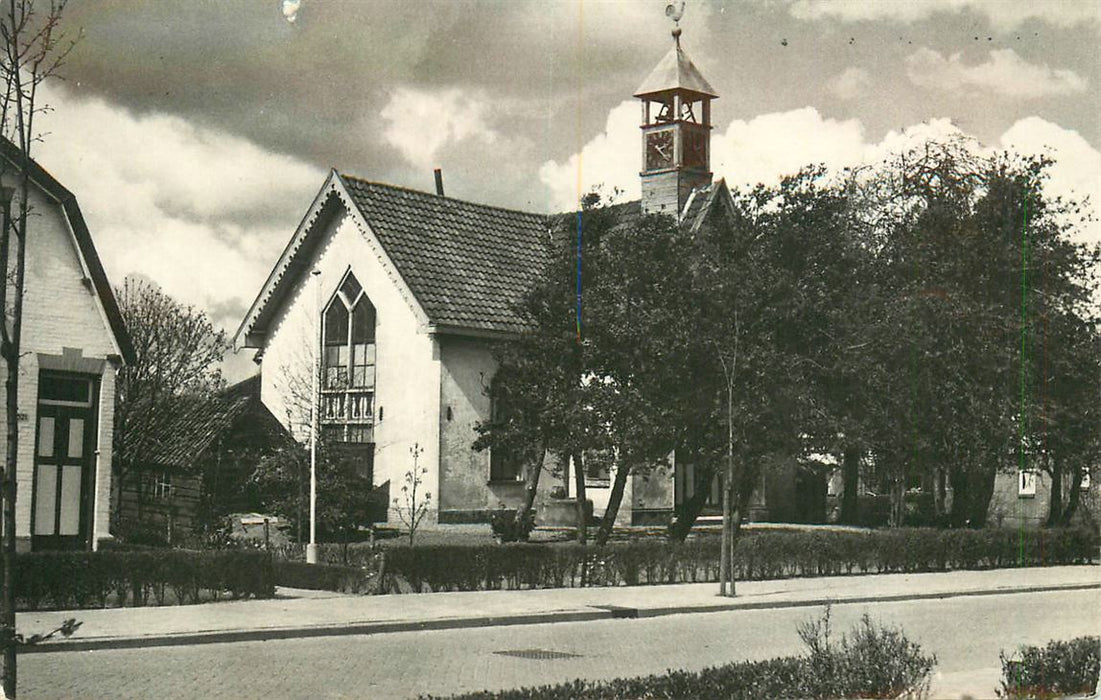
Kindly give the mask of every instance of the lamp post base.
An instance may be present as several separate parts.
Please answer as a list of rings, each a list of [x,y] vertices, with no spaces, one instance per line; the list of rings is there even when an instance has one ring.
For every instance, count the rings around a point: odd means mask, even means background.
[[[306,544],[306,562],[310,564],[314,564],[318,563],[318,545],[315,543]]]

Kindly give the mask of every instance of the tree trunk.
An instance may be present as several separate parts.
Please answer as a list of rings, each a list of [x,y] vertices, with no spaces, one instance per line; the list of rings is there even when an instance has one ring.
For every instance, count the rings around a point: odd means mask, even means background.
[[[1061,465],[1057,462],[1048,458],[1048,464],[1051,481],[1048,516],[1046,522],[1046,527],[1053,527],[1058,525],[1062,520],[1063,513],[1062,492],[1062,472]]]
[[[703,470],[709,475],[707,479],[701,480],[697,474],[695,479],[693,495],[687,500],[682,502],[676,511],[675,519],[668,529],[668,537],[671,541],[683,542],[691,531],[710,494],[710,482],[713,477],[711,470]]]
[[[728,591],[728,584],[731,580],[732,560],[731,562],[732,520],[731,468],[728,462],[722,485],[722,528],[720,562],[720,585],[719,596],[733,595],[732,589]]]
[[[6,697],[15,698],[17,682],[16,649],[13,636],[16,630],[14,599],[15,530],[16,474],[18,443],[18,379],[19,375],[18,350],[4,353],[7,366],[6,409],[6,446],[7,450],[2,488],[3,506],[2,520],[3,534],[2,559],[3,563],[1,607],[2,612],[3,639],[3,690]]]
[[[949,468],[949,479],[953,492],[953,497],[948,516],[950,526],[957,528],[967,526],[970,498],[969,486],[964,469],[956,463]]]
[[[856,524],[859,519],[858,509],[859,505],[858,493],[859,487],[859,470],[861,450],[853,445],[846,445],[843,451],[842,464],[842,495],[839,520],[844,524]]]
[[[601,525],[597,533],[596,544],[602,546],[607,543],[613,529],[615,520],[623,498],[626,483],[631,471],[629,467],[622,465],[617,465],[615,477],[609,496],[608,504],[602,519]]]
[[[1058,524],[1064,527],[1069,527],[1080,503],[1081,485],[1084,470],[1076,469],[1071,472],[1071,481],[1066,500],[1067,503],[1060,520]]]
[[[934,512],[938,525],[942,525],[945,520],[947,513],[947,475],[944,467],[938,467],[935,474],[934,497]]]
[[[541,443],[536,462],[526,475],[524,491],[524,498],[516,514],[516,521],[518,526],[522,526],[524,533],[520,538],[527,540],[526,528],[523,527],[533,510],[539,482],[545,461],[547,445],[545,440]]]
[[[575,489],[575,498],[577,506],[577,541],[582,545],[587,544],[587,520],[586,503],[587,499],[584,467],[580,453],[576,453],[570,457],[574,467]]]
[[[990,501],[993,495],[997,471],[995,467],[975,468],[969,481],[969,491],[968,526],[974,528],[981,528],[985,526],[988,514]]]

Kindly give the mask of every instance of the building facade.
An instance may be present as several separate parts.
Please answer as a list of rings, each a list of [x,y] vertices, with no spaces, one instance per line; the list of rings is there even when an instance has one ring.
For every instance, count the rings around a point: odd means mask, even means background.
[[[134,353],[113,293],[74,195],[32,160],[27,167],[30,214],[27,223],[24,293],[18,391],[18,428],[16,535],[19,550],[94,549],[99,541],[109,537],[113,419],[116,369],[134,360]],[[23,163],[19,150],[5,140],[2,151],[2,183],[19,197]],[[8,279],[10,303],[17,238],[12,237]],[[18,211],[17,201],[5,214],[5,225],[12,225],[11,212]],[[5,406],[0,406],[0,413],[6,422]]]
[[[301,440],[310,435],[310,396],[318,392],[320,436],[357,454],[358,470],[376,485],[399,484],[415,466],[426,469],[420,489],[432,494],[429,519],[437,523],[484,522],[493,510],[521,503],[525,466],[474,448],[475,426],[494,415],[488,390],[496,369],[493,346],[523,331],[527,322],[515,309],[546,264],[546,245],[557,218],[487,206],[368,181],[332,171],[244,319],[234,345],[258,349],[264,405]],[[710,102],[717,96],[681,48],[678,29],[672,49],[636,92],[642,106],[643,200],[619,207],[624,221],[644,213],[664,213],[696,227],[714,211],[725,211],[731,197],[724,183],[710,182]],[[671,513],[676,499],[673,467],[629,480],[617,522],[663,522]],[[606,507],[614,466],[593,463],[586,489],[598,517]],[[537,505],[569,493],[568,470],[562,476],[541,478]],[[311,368],[319,366],[317,387],[313,387]],[[391,511],[403,508],[400,497]]]

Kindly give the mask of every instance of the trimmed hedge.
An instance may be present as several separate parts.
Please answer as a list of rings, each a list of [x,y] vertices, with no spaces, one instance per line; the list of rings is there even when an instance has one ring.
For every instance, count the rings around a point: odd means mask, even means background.
[[[276,585],[300,589],[333,591],[345,593],[367,593],[376,591],[377,572],[368,569],[326,564],[310,564],[294,561],[276,561],[274,564]]]
[[[947,530],[912,528],[862,532],[840,531],[749,531],[742,534],[736,546],[735,573],[737,580],[749,580],[873,573],[921,572],[1090,563],[1097,557],[1098,535],[1084,530]],[[718,581],[720,541],[718,537],[703,537],[680,543],[652,540],[639,540],[600,547],[584,547],[574,544],[525,544],[399,547],[386,549],[384,574],[378,589],[382,592],[454,591],[631,585]],[[347,553],[349,564],[377,571],[377,554],[369,549],[352,546]],[[323,547],[322,560],[331,558]]]
[[[619,700],[639,698],[721,698],[729,700],[759,700],[763,698],[919,698],[927,695],[935,657],[922,654],[919,646],[911,642],[898,630],[878,627],[866,615],[859,626],[835,645],[820,634],[811,639],[801,633],[811,650],[804,656],[778,658],[764,661],[732,663],[699,671],[670,671],[661,675],[600,681],[577,680],[561,684],[496,692],[486,691],[452,696],[452,700]],[[812,623],[809,627],[820,633],[823,628]]]
[[[275,581],[271,559],[266,553],[253,551],[150,550],[109,550],[94,552],[41,552],[18,554],[15,559],[14,582],[17,609],[25,610],[90,608],[197,603],[229,597],[271,598],[275,591]]]
[[[1070,641],[1051,641],[1045,647],[1021,646],[1015,654],[1008,656],[1003,650],[1000,655],[1002,670],[1001,688],[997,690],[998,697],[1013,699],[1036,699],[1061,698],[1072,695],[1091,694],[1096,691],[1101,670],[1101,637],[1080,637]]]

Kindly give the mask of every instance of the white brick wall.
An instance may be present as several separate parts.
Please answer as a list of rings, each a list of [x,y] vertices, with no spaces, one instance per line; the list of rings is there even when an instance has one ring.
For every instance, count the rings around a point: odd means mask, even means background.
[[[16,537],[27,537],[30,533],[37,395],[38,354],[62,355],[64,348],[80,349],[84,358],[103,359],[118,352],[101,305],[90,284],[86,284],[75,241],[61,208],[37,190],[31,193],[32,212],[29,221],[19,393],[20,426],[17,477],[19,488],[16,513]],[[114,370],[108,362],[101,380],[94,537],[107,535],[109,517],[110,466],[113,426]],[[6,452],[6,441],[0,441],[0,457]],[[4,419],[3,405],[0,401],[0,420]]]

